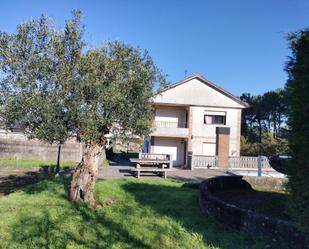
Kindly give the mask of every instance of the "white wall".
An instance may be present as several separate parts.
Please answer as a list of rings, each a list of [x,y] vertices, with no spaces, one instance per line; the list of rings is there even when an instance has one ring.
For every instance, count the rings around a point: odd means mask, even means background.
[[[216,154],[216,143],[209,143],[203,142],[202,145],[202,155],[211,156],[215,156]]]
[[[193,137],[192,142],[192,150],[193,154],[200,155],[205,154],[205,148],[203,149],[203,143],[216,143],[216,126],[226,127],[230,127],[230,155],[239,156],[240,148],[240,143],[239,145],[240,137],[240,127],[241,109],[226,108],[204,107],[192,107],[193,115],[192,133]],[[208,111],[226,112],[226,125],[204,124],[204,115]]]
[[[155,122],[156,121],[171,122],[175,122],[179,124],[180,127],[183,127],[186,121],[186,109],[185,107],[167,106],[156,106]]]
[[[170,138],[158,137],[154,137],[153,153],[164,154],[171,154],[173,157],[173,163],[174,165],[179,166],[184,165],[184,143],[182,143],[180,138]]]
[[[238,103],[234,100],[202,82],[198,79],[194,78],[194,79],[167,90],[158,95],[154,99],[154,103],[177,104],[187,105],[208,106],[228,107],[237,108],[244,108],[244,106]]]

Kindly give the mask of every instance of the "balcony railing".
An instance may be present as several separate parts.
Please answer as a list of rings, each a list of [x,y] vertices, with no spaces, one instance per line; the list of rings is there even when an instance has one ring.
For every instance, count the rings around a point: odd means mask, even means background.
[[[153,131],[150,136],[174,137],[185,138],[187,138],[189,134],[189,130],[186,126],[186,123],[177,122],[165,121],[155,121],[154,124]]]
[[[185,122],[181,122],[165,121],[155,121],[154,124],[155,127],[158,128],[187,128],[187,123]]]

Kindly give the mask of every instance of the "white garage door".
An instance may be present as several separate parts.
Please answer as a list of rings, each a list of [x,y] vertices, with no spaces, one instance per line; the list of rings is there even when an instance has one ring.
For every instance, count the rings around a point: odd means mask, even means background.
[[[153,151],[154,153],[163,154],[171,154],[173,157],[173,164],[177,166],[185,165],[184,164],[184,143],[181,142],[181,139],[173,138],[163,138],[155,137],[154,139],[154,143],[153,147],[154,147]]]

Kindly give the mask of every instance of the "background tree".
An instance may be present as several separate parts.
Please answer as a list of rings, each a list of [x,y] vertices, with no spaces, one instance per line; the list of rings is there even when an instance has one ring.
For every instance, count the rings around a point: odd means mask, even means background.
[[[150,57],[147,53],[119,42],[109,42],[96,49],[88,49],[83,39],[83,29],[80,11],[74,11],[72,19],[67,21],[64,30],[57,30],[52,21],[43,16],[37,20],[31,20],[18,26],[16,34],[0,32],[0,78],[2,113],[6,118],[6,127],[11,127],[17,123],[25,132],[29,138],[36,138],[49,143],[62,143],[72,136],[85,143],[85,147],[81,162],[77,166],[72,178],[70,193],[70,198],[75,201],[82,200],[94,208],[97,204],[93,196],[94,187],[101,155],[107,140],[105,135],[111,132],[115,134],[138,135],[144,135],[149,133],[153,116],[153,108],[150,100],[153,96],[153,90],[156,84],[165,81]]]
[[[286,123],[287,104],[286,91],[283,89],[276,89],[276,90],[267,92],[261,95],[254,96],[248,93],[242,94],[240,98],[244,101],[248,103],[250,107],[243,110],[242,119],[242,125],[241,154],[248,156],[257,156],[258,154],[262,154],[268,156],[276,154],[284,154],[288,153],[288,146],[287,139],[288,135]]]
[[[241,121],[242,125],[241,126],[241,134],[243,134],[245,138],[248,138],[251,128],[252,130],[253,118],[254,114],[252,110],[253,100],[253,96],[249,93],[243,93],[240,97],[241,100],[248,104],[248,107],[242,110],[242,114]]]
[[[309,231],[309,211],[308,207],[309,195],[309,135],[309,29],[306,29],[299,32],[290,34],[289,38],[292,55],[289,60],[286,67],[289,77],[286,87],[289,98],[289,104],[290,108],[288,114],[288,122],[291,128],[291,135],[290,146],[292,158],[292,161],[288,171],[289,180],[288,184],[292,199],[290,205],[295,218],[302,226],[307,231]]]
[[[267,92],[263,94],[262,98],[263,98],[264,111],[265,113],[268,130],[272,132],[274,138],[278,137],[281,127],[282,123],[286,121],[287,104],[286,91],[283,89],[275,89],[277,90]]]

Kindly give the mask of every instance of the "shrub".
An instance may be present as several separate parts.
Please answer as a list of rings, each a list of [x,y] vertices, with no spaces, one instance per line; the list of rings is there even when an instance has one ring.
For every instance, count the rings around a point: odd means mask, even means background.
[[[289,202],[294,219],[300,224],[304,230],[309,231],[309,210],[308,206],[309,196],[309,117],[309,29],[290,34],[289,38],[292,55],[289,60],[286,67],[289,77],[286,87],[288,94],[290,107],[288,119],[288,122],[291,128],[291,136],[290,147],[292,159],[288,171],[289,181],[288,185],[291,195],[292,200]]]

